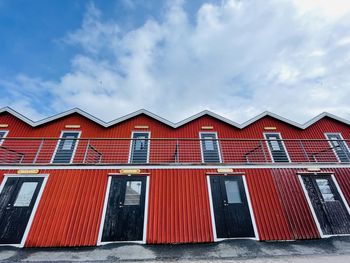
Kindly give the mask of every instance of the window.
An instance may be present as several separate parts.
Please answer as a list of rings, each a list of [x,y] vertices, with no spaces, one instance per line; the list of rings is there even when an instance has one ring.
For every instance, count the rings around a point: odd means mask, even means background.
[[[220,150],[218,141],[216,133],[206,132],[200,132],[201,148],[202,158],[202,162],[207,163],[220,163],[221,161]]]
[[[339,162],[350,162],[350,152],[347,144],[343,139],[343,138],[340,133],[326,133],[325,135],[328,140],[330,146],[337,158]]]
[[[0,133],[0,146],[2,144],[4,140],[2,139],[5,138],[7,136],[8,132],[7,130],[1,130]]]
[[[133,132],[132,135],[131,145],[130,147],[129,162],[132,163],[148,163],[149,159],[149,152],[150,142],[149,137],[150,139],[150,133],[148,132]]]
[[[38,184],[37,182],[24,182],[21,186],[21,187],[18,194],[13,206],[18,207],[26,207],[30,206],[31,201],[35,192],[36,188]]]
[[[71,163],[74,157],[75,151],[77,147],[78,143],[78,140],[77,140],[80,136],[80,132],[78,131],[65,131],[61,133],[61,138],[58,142],[56,148],[56,150],[53,156],[52,163]]]
[[[124,205],[139,205],[140,203],[141,189],[142,185],[142,181],[127,181],[126,188],[125,196]]]
[[[227,180],[226,182],[225,180],[225,185],[227,197],[227,203],[232,204],[242,203],[239,189],[238,182],[236,181],[231,180]]]
[[[322,196],[325,202],[334,201],[335,201],[335,199],[330,187],[329,182],[327,179],[316,179],[316,182],[318,186]]]
[[[282,142],[281,135],[278,133],[264,133],[264,135],[270,153],[271,159],[272,157],[273,162],[290,162],[290,160],[283,141]]]

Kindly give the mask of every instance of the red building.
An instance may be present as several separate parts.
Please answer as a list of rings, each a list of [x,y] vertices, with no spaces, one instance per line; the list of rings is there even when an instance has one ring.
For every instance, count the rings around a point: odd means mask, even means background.
[[[108,123],[102,121],[77,108],[35,123],[8,107],[0,111],[0,245],[9,245],[31,247],[95,246],[113,242],[136,242],[149,244],[214,242],[230,238],[249,238],[259,240],[287,240],[320,238],[350,234],[350,153],[349,148],[350,122],[325,112],[302,125],[268,112],[262,114],[240,125],[211,112],[205,111],[175,124],[144,110],[138,111]]]

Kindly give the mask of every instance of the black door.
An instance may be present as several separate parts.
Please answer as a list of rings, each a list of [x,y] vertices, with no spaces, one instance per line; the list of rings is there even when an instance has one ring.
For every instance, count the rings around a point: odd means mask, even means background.
[[[346,143],[342,138],[340,134],[327,134],[327,136],[332,147],[340,162],[350,162],[350,153],[347,146],[346,147]]]
[[[200,135],[201,139],[201,143],[203,158],[203,162],[206,163],[219,163],[221,162],[220,157],[218,143],[218,141],[215,133],[201,133]]]
[[[138,133],[133,133],[133,138],[131,147],[130,158],[130,163],[146,163],[148,162],[148,158],[149,138],[149,133],[147,132],[136,132]]]
[[[20,244],[34,206],[43,181],[42,177],[29,178],[21,177],[8,177],[0,194],[0,244]]]
[[[79,137],[79,132],[64,132],[61,137],[63,138],[58,142],[58,144],[57,149],[54,157],[52,163],[70,163],[73,157],[74,151],[76,147],[77,141],[78,135]]]
[[[275,133],[266,133],[265,136],[267,140],[268,146],[274,162],[289,162],[289,158],[288,157],[287,152],[279,134]]]
[[[144,214],[145,206],[146,182],[147,176],[112,176],[110,190],[104,224],[102,238],[101,242],[122,241],[141,241],[143,238]]]
[[[310,200],[324,235],[343,234],[350,234],[350,218],[349,214],[333,181],[330,175],[326,175],[322,176],[302,176],[303,181],[308,194]]]
[[[217,238],[253,237],[255,237],[255,235],[249,208],[242,178],[241,176],[210,176],[211,189],[215,220]]]

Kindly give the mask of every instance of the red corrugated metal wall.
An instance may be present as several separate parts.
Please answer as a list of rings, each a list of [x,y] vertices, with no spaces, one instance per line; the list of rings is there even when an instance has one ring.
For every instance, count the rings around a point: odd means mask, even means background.
[[[350,169],[336,169],[335,172],[335,176],[338,183],[345,198],[349,205],[350,207]]]
[[[205,170],[185,169],[173,169],[169,170],[151,170],[151,179],[149,201],[149,211],[147,235],[147,243],[157,244],[158,243],[179,243],[208,242],[213,241],[213,237],[210,213],[208,191]]]
[[[144,115],[140,115],[108,128],[105,128],[77,114],[73,114],[34,128],[11,115],[3,112],[0,116],[0,122],[10,125],[6,129],[11,130],[7,137],[59,137],[62,130],[66,130],[65,125],[70,124],[79,124],[82,131],[82,138],[96,137],[101,138],[130,138],[132,130],[136,130],[134,125],[145,125],[149,126],[148,130],[152,132],[152,138],[199,138],[198,133],[202,126],[213,126],[213,131],[218,131],[218,138],[240,138],[259,139],[263,138],[264,127],[276,127],[275,132],[281,132],[283,138],[288,139],[310,138],[311,139],[325,139],[324,132],[341,132],[345,140],[350,138],[350,131],[349,126],[334,120],[327,117],[320,120],[305,130],[301,130],[290,125],[270,117],[265,117],[241,130],[229,125],[209,116],[204,116],[182,126],[176,129],[174,129],[149,117]]]
[[[49,174],[49,178],[47,183],[26,242],[26,247],[91,246],[96,245],[105,195],[108,175],[109,170],[41,170],[40,174]],[[206,177],[216,170],[196,169],[158,169],[146,171],[150,173],[150,185],[147,236],[147,242],[152,244],[167,243],[212,242],[213,238],[207,183]],[[300,169],[240,169],[235,171],[245,175],[257,226],[260,240],[285,240],[319,238],[319,234],[297,177],[298,172],[305,171]],[[338,182],[348,202],[350,203],[350,169],[330,169],[322,171],[334,172]],[[16,173],[16,171],[2,171],[0,175],[0,181],[4,173]]]
[[[293,239],[286,217],[285,213],[282,207],[280,198],[274,184],[270,169],[249,169],[245,170],[248,187],[256,220],[260,240],[288,240]]]
[[[291,239],[306,239],[319,238],[320,236],[318,232],[317,227],[313,219],[312,214],[307,202],[306,198],[299,181],[297,172],[303,169],[273,169],[272,171],[273,175],[282,205],[286,214],[286,218],[289,224],[292,236],[291,235]]]
[[[48,173],[49,177],[39,205],[30,231],[26,243],[25,247],[50,247],[73,246],[89,246],[96,245],[100,223],[108,176],[107,175],[108,171],[104,170],[52,170],[48,171],[41,171],[42,174]]]
[[[92,246],[96,245],[106,190],[108,175],[109,172],[116,172],[116,170],[109,170],[40,170],[40,174],[49,174],[48,179],[29,232],[25,245],[27,247],[43,247]],[[18,170],[4,170],[0,172],[0,184],[5,174],[16,174]]]

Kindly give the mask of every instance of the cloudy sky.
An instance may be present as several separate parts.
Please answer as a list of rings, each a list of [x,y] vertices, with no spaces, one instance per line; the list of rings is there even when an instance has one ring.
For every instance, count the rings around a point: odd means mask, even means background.
[[[210,110],[238,122],[242,122],[266,110],[273,112],[302,123],[325,110],[350,120],[350,0],[221,0],[155,1],[132,0],[101,1],[69,0],[0,0],[0,107],[8,106],[35,120],[77,107],[107,121],[143,108],[175,122],[205,109]]]

